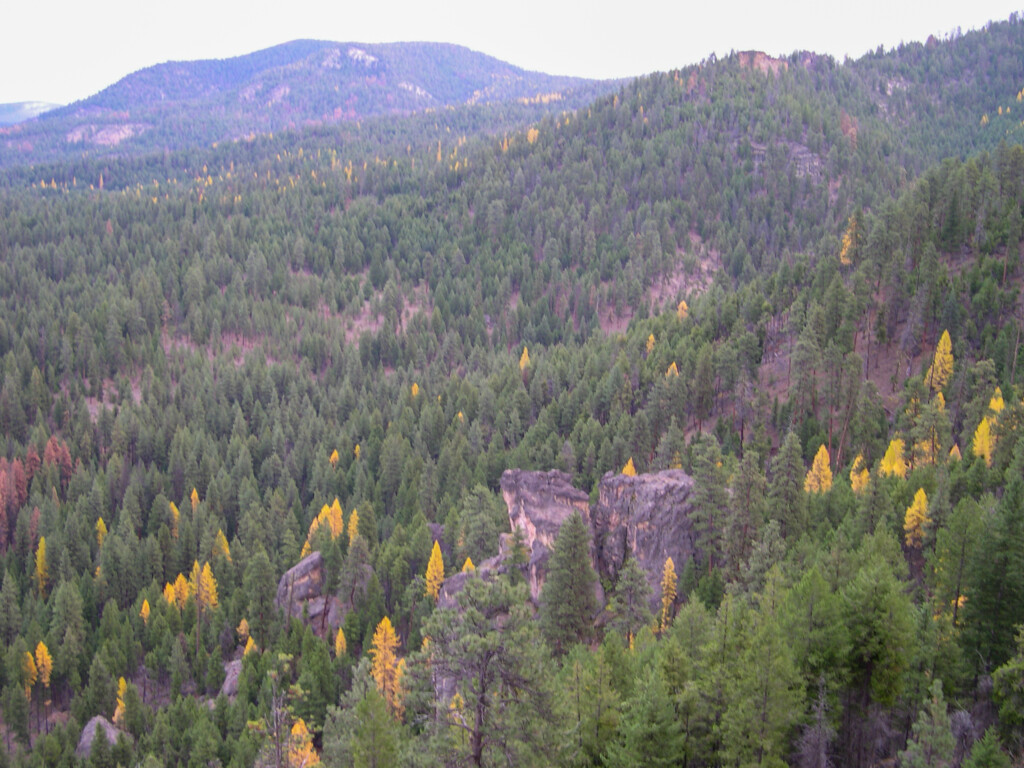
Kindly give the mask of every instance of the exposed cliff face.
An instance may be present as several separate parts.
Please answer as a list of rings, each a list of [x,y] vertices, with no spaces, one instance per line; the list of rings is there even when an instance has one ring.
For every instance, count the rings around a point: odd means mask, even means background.
[[[608,472],[599,483],[597,504],[591,509],[587,494],[573,487],[568,474],[558,471],[540,472],[509,470],[502,475],[501,489],[508,508],[511,527],[522,531],[524,541],[531,553],[528,574],[532,597],[536,600],[543,585],[548,557],[560,527],[574,511],[579,511],[592,533],[592,563],[600,575],[614,580],[628,553],[632,553],[652,584],[654,603],[660,599],[660,578],[665,559],[672,556],[678,573],[695,552],[693,527],[690,514],[693,479],[680,470],[670,470],[631,477]]]
[[[501,480],[502,494],[507,505],[512,530],[521,529],[526,547],[530,553],[527,573],[531,594],[534,600],[538,599],[543,584],[548,558],[562,524],[577,510],[586,524],[590,526],[589,495],[571,486],[571,477],[566,473],[556,470],[541,472],[513,469],[504,471]]]
[[[693,523],[690,515],[694,480],[681,470],[666,470],[661,472],[632,476],[608,473],[599,482],[599,497],[592,514],[592,527],[597,553],[595,564],[599,573],[614,580],[628,552],[632,555],[647,575],[656,599],[660,593],[660,577],[666,558],[671,557],[679,574],[684,564],[695,555]]]
[[[336,630],[344,619],[339,600],[335,596],[323,594],[324,574],[324,567],[322,555],[318,550],[304,558],[281,577],[276,595],[275,604],[289,617],[301,618],[305,615],[310,626],[321,637],[326,636],[329,630]]]

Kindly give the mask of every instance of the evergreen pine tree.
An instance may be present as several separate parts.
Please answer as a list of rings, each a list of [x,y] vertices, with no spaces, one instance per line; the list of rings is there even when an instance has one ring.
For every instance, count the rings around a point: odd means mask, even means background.
[[[597,577],[591,564],[589,551],[590,535],[579,513],[575,512],[562,526],[553,546],[546,580],[540,596],[540,625],[543,633],[554,651],[562,655],[573,643],[587,641],[592,634],[594,617],[598,609],[595,588]]]

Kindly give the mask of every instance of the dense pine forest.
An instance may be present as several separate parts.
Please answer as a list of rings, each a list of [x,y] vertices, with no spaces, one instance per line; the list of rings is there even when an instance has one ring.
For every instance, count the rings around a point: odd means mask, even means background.
[[[804,52],[780,59],[745,52],[633,81],[574,109],[556,100],[469,106],[290,131],[156,155],[84,157],[65,163],[4,168],[0,179],[0,766],[803,766],[1008,766],[1024,759],[1024,385],[1017,382],[1024,320],[1024,23],[1017,16],[984,29],[841,62]],[[522,529],[512,530],[501,477],[513,469],[560,470],[595,504],[603,477],[682,470],[692,481],[693,556],[646,573],[630,555],[613,576],[592,568],[593,534],[579,515],[570,516],[553,542],[540,595],[531,595]],[[314,562],[324,613],[290,609],[289,569]]]

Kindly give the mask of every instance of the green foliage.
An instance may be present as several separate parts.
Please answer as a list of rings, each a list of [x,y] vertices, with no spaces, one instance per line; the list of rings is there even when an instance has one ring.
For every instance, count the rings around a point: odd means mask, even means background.
[[[590,562],[590,533],[577,510],[563,524],[556,539],[549,559],[547,576],[540,597],[540,626],[545,638],[557,654],[565,653],[572,644],[588,640],[592,634],[594,618],[598,609],[595,591],[597,577]]]

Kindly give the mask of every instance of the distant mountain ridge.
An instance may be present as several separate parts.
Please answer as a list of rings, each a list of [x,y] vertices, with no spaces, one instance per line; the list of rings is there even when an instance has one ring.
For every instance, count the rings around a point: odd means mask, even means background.
[[[10,125],[34,118],[43,113],[57,108],[62,105],[38,101],[4,103],[0,104],[0,125]]]
[[[457,45],[437,43],[359,44],[309,40],[297,40],[246,55],[220,60],[169,62],[139,70],[89,98],[55,110],[37,120],[0,130],[0,166],[58,160],[64,155],[131,153],[176,149],[307,126],[471,104],[524,101],[562,102],[578,92],[580,104],[613,87],[611,83],[530,72]]]

